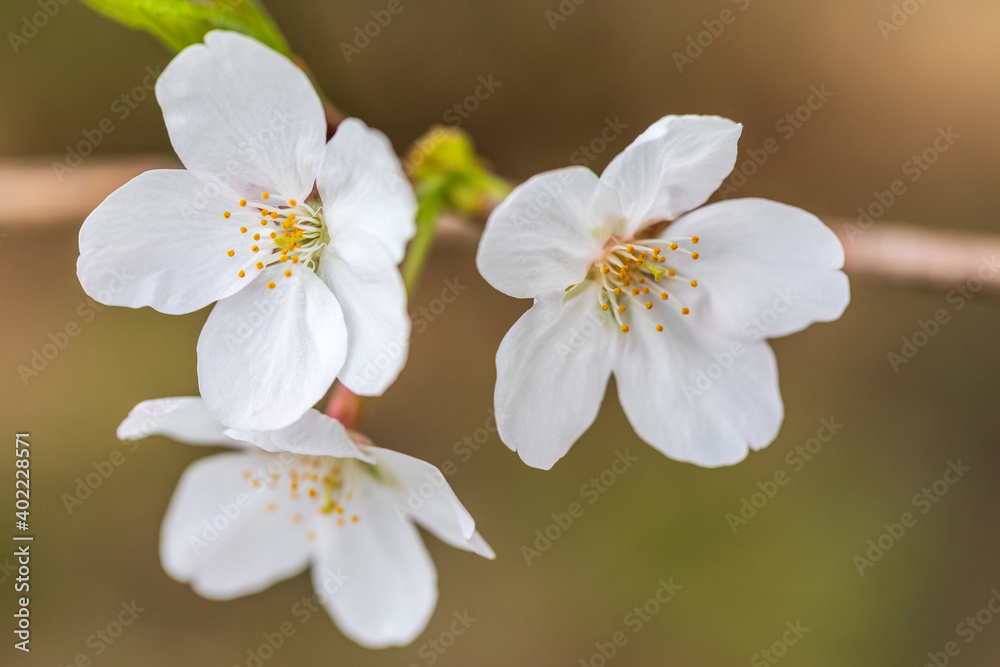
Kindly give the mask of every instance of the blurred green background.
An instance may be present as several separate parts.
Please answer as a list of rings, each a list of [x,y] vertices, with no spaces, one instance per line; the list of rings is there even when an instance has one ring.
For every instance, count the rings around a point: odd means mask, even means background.
[[[302,625],[264,665],[603,665],[596,648],[621,630],[629,637],[608,665],[773,665],[761,654],[798,621],[810,630],[780,658],[781,665],[838,666],[923,665],[953,640],[961,650],[949,663],[967,667],[998,665],[1000,618],[970,636],[958,624],[983,609],[1000,582],[999,303],[982,294],[966,304],[911,362],[894,372],[885,357],[947,302],[944,295],[854,281],[852,304],[842,319],[775,342],[787,417],[778,440],[736,467],[711,471],[668,460],[634,436],[611,390],[595,425],[550,473],[528,469],[493,435],[465,462],[452,446],[491,424],[493,357],[501,337],[526,306],[491,290],[475,272],[472,243],[451,239],[437,247],[410,310],[429,305],[451,279],[469,288],[413,340],[408,368],[372,413],[367,429],[377,442],[438,464],[451,459],[458,467],[450,481],[499,555],[493,564],[427,538],[440,574],[441,600],[426,632],[411,647],[375,652],[358,648],[321,615]],[[559,0],[404,0],[404,10],[348,64],[340,49],[385,1],[285,1],[267,5],[336,104],[388,133],[399,152],[490,76],[501,84],[462,124],[500,173],[515,179],[569,164],[615,118],[629,127],[589,165],[598,171],[650,122],[669,113],[713,113],[744,123],[743,151],[778,137],[782,148],[738,192],[799,205],[822,216],[852,216],[897,178],[911,156],[930,146],[939,128],[951,127],[962,137],[884,216],[926,226],[998,231],[1000,4],[986,0],[896,3],[921,8],[886,39],[878,25],[895,11],[891,0],[657,2],[588,0],[552,27]],[[195,342],[207,312],[178,317],[109,307],[84,322],[84,294],[75,278],[77,218],[46,226],[7,224],[0,242],[2,412],[4,489],[13,487],[13,433],[29,430],[33,449],[33,650],[28,661],[8,644],[0,648],[0,665],[69,665],[82,652],[96,665],[246,665],[248,656],[311,589],[306,575],[233,603],[208,602],[162,573],[157,554],[159,525],[180,472],[204,451],[156,438],[129,452],[113,435],[118,422],[142,399],[196,393]],[[18,50],[0,46],[0,155],[11,157],[60,156],[111,112],[112,103],[170,57],[152,38],[114,25],[72,2]],[[520,551],[625,449],[640,459],[529,567]],[[151,96],[117,123],[95,154],[171,153],[158,108]],[[780,469],[792,478],[735,536],[725,518]],[[862,577],[853,560],[907,510],[919,521]],[[39,375],[25,383],[16,370],[71,321],[82,331]],[[126,461],[70,514],[60,498],[117,449]],[[925,515],[910,500],[958,460],[972,469]],[[726,8],[736,19],[681,73],[673,58]],[[133,599],[145,610],[100,656],[87,640]],[[823,84],[835,94],[789,138],[775,124]],[[684,588],[637,632],[624,619],[671,578]],[[799,470],[785,457],[832,417],[844,428]],[[5,2],[0,8],[2,32],[19,31],[36,2]],[[442,654],[454,613],[467,611],[477,621]],[[7,638],[13,592],[6,566],[0,573]]]

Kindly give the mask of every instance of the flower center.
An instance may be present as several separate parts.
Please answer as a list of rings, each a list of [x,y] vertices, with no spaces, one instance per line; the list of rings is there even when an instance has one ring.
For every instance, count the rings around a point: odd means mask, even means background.
[[[256,270],[261,271],[267,267],[279,263],[288,264],[283,276],[291,278],[293,265],[304,266],[315,272],[318,265],[317,253],[330,241],[324,221],[321,206],[278,197],[265,191],[257,202],[241,199],[236,211],[223,211],[223,217],[232,223],[240,225],[240,231],[249,244],[245,250],[230,249],[226,252],[229,257],[257,255]],[[238,275],[242,278],[246,276],[245,270],[240,270]],[[275,288],[275,282],[268,282],[268,288]]]
[[[336,517],[337,526],[344,526],[349,521],[353,523],[360,521],[360,515],[348,511],[351,503],[358,496],[363,484],[366,464],[357,460],[320,456],[316,457],[285,454],[266,456],[267,462],[253,471],[247,469],[241,474],[256,494],[266,490],[287,492],[289,500],[295,501],[290,509],[282,508],[279,500],[268,501],[266,508],[268,512],[287,512],[291,521],[297,525],[304,521],[300,499],[311,505],[316,514]],[[311,540],[316,538],[315,530],[309,529],[306,536]]]
[[[691,311],[675,295],[670,294],[669,286],[672,281],[677,283],[686,282],[693,288],[698,286],[697,281],[686,275],[678,267],[683,263],[697,260],[700,255],[681,244],[698,244],[699,237],[693,236],[674,239],[638,240],[624,244],[614,237],[607,245],[604,256],[594,264],[591,275],[601,287],[598,298],[599,307],[604,311],[612,313],[623,333],[629,333],[629,327],[625,322],[627,312],[631,309],[643,313],[659,333],[664,330],[663,325],[654,321],[656,315],[655,306],[670,307],[670,303],[676,303],[682,315],[688,315]]]

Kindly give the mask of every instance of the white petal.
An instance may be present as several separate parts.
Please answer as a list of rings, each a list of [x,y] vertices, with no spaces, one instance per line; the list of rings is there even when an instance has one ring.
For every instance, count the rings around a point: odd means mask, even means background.
[[[279,198],[304,200],[312,190],[325,142],[326,123],[321,103],[307,76],[288,59],[253,39],[234,32],[212,31],[205,36],[205,44],[187,47],[171,61],[157,81],[156,93],[173,146],[184,165],[194,173],[219,179],[253,202],[264,192],[274,193]]]
[[[494,211],[487,222],[480,242],[476,260],[479,271],[494,288],[511,296],[525,298],[549,292],[562,292],[566,287],[581,282],[620,219],[618,196],[585,167],[571,167],[536,175],[516,188]]]
[[[244,253],[229,258],[226,251],[244,246],[238,224],[224,218],[222,213],[236,206],[231,197],[221,194],[219,185],[201,181],[185,170],[153,170],[141,174],[114,192],[88,216],[80,231],[80,255],[77,265],[78,278],[87,294],[101,303],[135,308],[149,306],[167,314],[180,314],[195,311],[236,292],[246,284],[237,274],[252,264],[252,259]]]
[[[840,317],[850,300],[849,280],[842,271],[844,251],[836,235],[817,218],[801,209],[762,199],[739,199],[706,206],[684,216],[664,232],[670,237],[698,235],[700,259],[690,264],[690,276],[700,284],[690,295],[692,314],[697,320],[728,334],[750,340],[782,336],[803,329],[816,321],[831,321]]]
[[[705,202],[733,169],[737,156],[737,144],[743,126],[726,119],[710,116],[667,116],[653,124],[607,166],[600,180],[618,192],[630,231],[634,232],[652,222],[673,219]]]
[[[673,309],[660,317],[666,330],[658,334],[652,326],[633,326],[628,334],[621,334],[621,348],[614,370],[619,397],[624,411],[639,436],[671,458],[710,467],[733,464],[743,459],[749,448],[760,449],[776,438],[783,416],[783,408],[778,387],[777,369],[773,354],[766,342],[740,343],[711,331],[698,328]]]
[[[319,265],[319,275],[336,297],[342,307],[348,334],[347,358],[338,378],[354,393],[367,396],[380,395],[392,384],[404,366],[407,358],[410,329],[410,319],[406,309],[406,294],[402,279],[394,260],[380,244],[371,242],[364,236],[353,235],[348,231],[337,235],[322,252]]]
[[[397,496],[394,502],[394,508],[400,521],[406,521],[410,517],[443,541],[453,547],[474,552],[491,559],[495,557],[494,552],[475,530],[475,521],[459,500],[439,469],[427,462],[390,450],[369,446],[366,450],[374,454],[378,466],[383,466],[390,472],[393,479],[401,484],[403,488],[395,489]]]
[[[359,644],[371,648],[406,645],[413,641],[426,626],[437,603],[437,572],[416,528],[407,521],[401,521],[394,512],[390,493],[376,484],[367,484],[358,503],[360,520],[338,527],[331,518],[319,521],[319,537],[312,574],[315,586],[327,610],[343,632]],[[328,582],[344,579],[334,590],[327,590]]]
[[[325,284],[309,269],[295,270],[289,279],[281,275],[283,264],[266,269],[239,293],[219,303],[208,318],[198,342],[198,372],[201,394],[213,414],[227,426],[243,430],[273,430],[287,426],[296,421],[326,393],[342,367],[346,354],[347,334],[340,306]],[[269,280],[277,284],[273,290],[265,286]]]
[[[117,429],[117,435],[120,440],[137,440],[153,435],[162,435],[184,443],[204,445],[245,446],[245,443],[235,440],[225,433],[225,427],[215,419],[200,397],[177,397],[149,400],[136,405]]]
[[[596,417],[605,392],[613,361],[613,346],[616,333],[598,307],[598,288],[591,284],[570,293],[567,299],[564,295],[539,297],[532,308],[519,319],[506,335],[497,352],[497,381],[495,389],[495,407],[499,436],[508,447],[517,451],[526,464],[548,470],[589,427]]]
[[[315,410],[308,410],[298,421],[282,429],[265,431],[250,431],[234,429],[227,429],[225,433],[236,439],[251,443],[269,452],[289,452],[305,456],[326,456],[338,458],[354,458],[374,462],[373,458],[359,449],[340,422]]]
[[[292,500],[285,490],[269,490],[266,483],[255,488],[250,484],[260,470],[275,458],[249,454],[223,454],[205,458],[192,464],[183,475],[172,499],[162,526],[160,552],[164,570],[177,580],[190,583],[197,592],[208,598],[226,599],[257,592],[280,580],[293,576],[304,569],[309,561],[312,548],[305,535],[310,526],[292,521],[293,513],[300,513],[310,521],[315,514],[304,493],[299,500]],[[254,477],[244,478],[248,470]]]
[[[402,260],[406,244],[415,233],[415,217],[417,205],[413,190],[389,141],[381,132],[368,128],[361,120],[349,118],[339,124],[335,134],[326,147],[322,164],[317,180],[317,186],[323,205],[325,219],[333,234],[343,231],[354,235],[363,234],[382,243],[396,265]]]

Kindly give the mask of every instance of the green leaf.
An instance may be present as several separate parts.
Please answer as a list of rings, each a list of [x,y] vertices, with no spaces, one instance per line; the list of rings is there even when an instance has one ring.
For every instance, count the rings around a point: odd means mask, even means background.
[[[222,29],[240,32],[254,38],[287,56],[291,56],[290,48],[276,25],[257,0],[80,0],[83,4],[108,17],[131,28],[148,32],[165,44],[172,51],[177,52],[190,45],[202,42],[206,33],[214,29]]]

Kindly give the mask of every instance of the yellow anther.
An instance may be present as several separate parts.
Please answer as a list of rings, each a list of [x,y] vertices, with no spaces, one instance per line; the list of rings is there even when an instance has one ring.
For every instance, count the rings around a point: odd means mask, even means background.
[[[602,304],[601,308],[602,308],[603,311],[608,311],[609,309],[609,304]]]
[[[626,325],[622,325],[621,330],[624,333],[628,333],[629,331],[629,327]]]
[[[248,231],[246,227],[241,227],[240,229],[241,233],[245,233]]]
[[[640,283],[644,283],[645,282],[645,278],[641,276],[638,278],[638,282]]]
[[[235,255],[235,251],[233,249],[229,249],[231,250],[227,251],[228,256],[232,257]]]
[[[700,240],[698,236],[692,236],[691,238],[691,242],[695,244],[697,244],[699,241]]]
[[[267,200],[269,197],[270,196],[268,192],[263,192],[261,196],[262,196],[262,199]]]
[[[658,332],[662,332],[663,330],[663,326],[661,325],[656,325],[655,330]]]
[[[674,243],[671,243],[670,248],[671,250],[675,250],[678,248],[678,244]]]
[[[285,263],[289,260],[288,259],[287,255],[281,255],[279,259],[279,260],[281,263]]]
[[[695,252],[691,254],[692,260],[697,260],[700,256],[698,252]]]
[[[247,201],[245,199],[241,199],[239,203],[240,208],[241,207],[245,207],[247,205]]]
[[[241,278],[245,277],[245,272],[242,270],[240,270],[238,274],[239,277]]]
[[[602,266],[602,273],[606,275],[610,272],[610,268],[608,266],[604,266],[603,268]]]
[[[668,271],[668,275],[671,277],[675,276],[676,275],[676,271],[673,269],[669,269]]]
[[[294,513],[292,516],[292,521],[296,523],[298,523],[302,521],[302,515],[299,513]]]
[[[645,305],[646,309],[648,310],[652,308],[653,306],[654,305],[650,302],[647,302]]]
[[[270,238],[275,239],[277,235],[275,234],[277,233],[273,232],[269,234]]]
[[[278,217],[278,213],[276,212],[272,212],[271,211],[270,216],[272,219],[276,219]]]
[[[259,270],[263,269],[264,266],[262,262],[257,262],[256,264],[256,268]]]
[[[261,226],[267,226],[268,222],[266,219],[262,219],[260,222]]]
[[[293,264],[297,264],[299,260],[300,259],[296,256],[293,256],[291,260]]]
[[[274,289],[276,286],[277,285],[273,282],[268,282],[267,284],[267,288],[270,289]]]
[[[267,511],[272,512],[276,510],[276,504],[272,502],[269,502],[267,506]]]
[[[251,248],[254,253],[259,252],[259,247],[255,245]]]
[[[614,290],[614,292],[616,295],[620,295],[621,293],[621,289],[616,287]]]
[[[619,313],[624,313],[625,311],[625,306],[623,305],[619,305],[618,308]]]
[[[626,250],[628,254],[633,254],[635,250],[633,246],[629,245],[631,246],[627,246]]]
[[[260,234],[258,233],[254,235],[253,238],[255,241],[259,241],[260,239]]]
[[[698,285],[697,281],[695,280],[691,280],[690,283],[691,287],[697,287]]]
[[[336,522],[338,526],[344,526],[346,522],[344,518],[340,517],[338,517]]]
[[[287,277],[291,277],[292,273],[292,271],[290,270],[286,270],[284,273],[284,275],[287,279]]]
[[[664,292],[662,293],[661,294],[661,299],[665,301],[666,299],[667,301],[669,297],[668,293]]]
[[[223,215],[226,219],[230,218],[231,214],[231,212],[227,211],[225,211]]]
[[[249,479],[251,476],[252,475],[250,471],[249,470],[245,470],[242,474],[243,478],[245,479]]]
[[[687,307],[681,309],[681,313],[684,315],[688,315],[690,312],[689,308],[685,308]]]
[[[307,539],[311,541],[315,540],[317,536],[316,532],[312,530],[311,530],[306,533],[306,535]]]
[[[290,199],[289,201],[289,205],[295,207],[293,206],[297,206],[297,201],[294,199]]]
[[[632,295],[635,296],[639,294],[640,293],[640,289],[636,288],[633,288],[632,291]]]
[[[642,293],[644,294],[648,294],[650,291],[648,287],[643,287],[642,289]]]
[[[661,252],[661,248],[657,247],[653,249],[654,256],[655,255],[659,255]]]
[[[361,518],[357,515],[352,515],[351,518],[351,522],[353,523],[357,523],[360,519]]]

